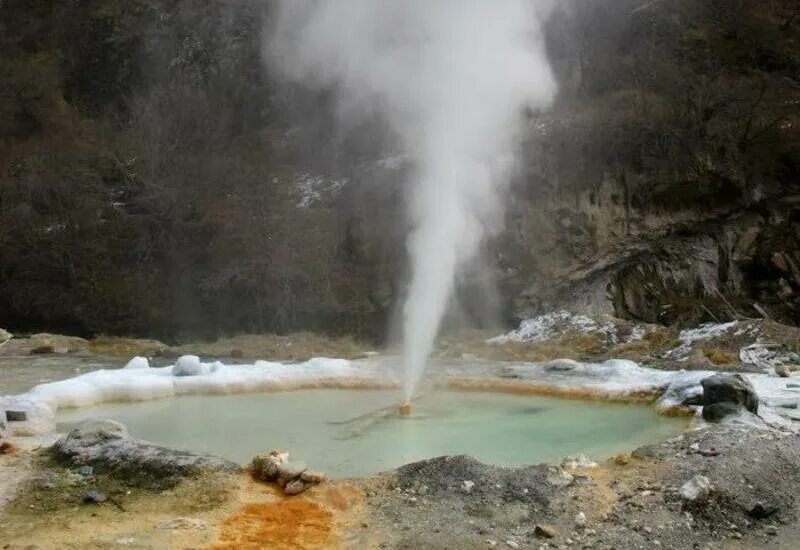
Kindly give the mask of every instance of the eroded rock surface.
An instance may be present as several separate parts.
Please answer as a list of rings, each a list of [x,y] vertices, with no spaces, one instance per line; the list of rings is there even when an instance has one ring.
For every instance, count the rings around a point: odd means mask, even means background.
[[[86,422],[55,443],[52,449],[53,455],[59,460],[67,462],[74,466],[91,465],[95,471],[106,473],[110,472],[123,477],[131,484],[156,487],[173,485],[183,477],[208,472],[236,472],[241,468],[234,463],[217,457],[170,449],[132,438],[123,424],[109,420]]]

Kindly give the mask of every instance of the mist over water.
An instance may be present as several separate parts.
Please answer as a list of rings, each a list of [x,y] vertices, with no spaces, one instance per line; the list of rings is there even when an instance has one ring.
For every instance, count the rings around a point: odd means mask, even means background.
[[[541,26],[549,0],[292,0],[277,3],[273,28],[267,32],[266,56],[271,67],[285,78],[319,88],[337,87],[343,116],[354,117],[382,114],[396,133],[413,165],[408,183],[412,232],[407,241],[412,264],[410,288],[404,310],[404,392],[407,399],[413,397],[432,349],[460,270],[476,256],[483,241],[502,227],[504,196],[514,164],[517,139],[522,128],[524,108],[546,107],[552,99],[556,87],[544,48]]]

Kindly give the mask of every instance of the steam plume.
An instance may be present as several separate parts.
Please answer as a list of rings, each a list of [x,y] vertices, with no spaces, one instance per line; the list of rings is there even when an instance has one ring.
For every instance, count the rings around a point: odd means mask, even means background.
[[[276,25],[270,34],[267,52],[271,65],[289,79],[324,88],[335,86],[339,88],[343,108],[352,116],[380,111],[398,135],[414,165],[410,194],[413,232],[407,241],[412,261],[412,280],[404,312],[405,396],[412,397],[431,351],[460,268],[474,258],[484,238],[502,226],[504,193],[510,176],[523,108],[546,106],[556,90],[545,52],[540,27],[546,1],[532,0],[287,0],[277,3]]]

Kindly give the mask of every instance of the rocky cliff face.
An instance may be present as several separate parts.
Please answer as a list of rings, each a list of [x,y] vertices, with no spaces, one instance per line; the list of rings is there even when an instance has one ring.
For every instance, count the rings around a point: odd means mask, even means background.
[[[560,305],[653,322],[670,323],[691,320],[767,315],[798,323],[798,283],[800,168],[797,141],[800,112],[800,69],[795,9],[786,2],[771,11],[758,3],[702,2],[637,2],[573,4],[574,10],[556,14],[550,28],[564,30],[551,38],[553,56],[562,81],[562,99],[553,113],[536,120],[516,194],[526,200],[514,200],[499,254],[504,292],[513,305],[510,310],[517,318]],[[581,32],[576,45],[559,38]],[[562,53],[577,47],[577,60]]]
[[[354,128],[340,123],[332,106],[335,90],[319,94],[273,82],[259,54],[270,2],[202,0],[110,0],[68,3],[54,2],[0,2],[0,97],[0,324],[16,329],[53,329],[81,333],[136,333],[171,338],[242,331],[316,329],[382,337],[402,302],[406,278],[402,179],[408,167],[379,119]],[[475,322],[489,309],[509,323],[546,309],[565,307],[660,323],[765,315],[800,323],[800,19],[795,1],[656,0],[560,1],[548,25],[548,49],[561,85],[558,103],[549,113],[528,113],[529,129],[509,204],[506,230],[488,244],[479,264],[463,277],[456,308]]]

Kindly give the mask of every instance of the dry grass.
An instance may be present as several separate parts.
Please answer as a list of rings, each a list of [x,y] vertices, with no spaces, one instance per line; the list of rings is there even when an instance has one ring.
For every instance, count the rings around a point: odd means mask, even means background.
[[[334,338],[308,332],[302,332],[285,336],[271,335],[240,335],[207,343],[201,342],[184,344],[170,348],[169,352],[176,355],[187,354],[195,354],[210,357],[234,357],[238,358],[301,361],[321,356],[351,359],[363,357],[368,348],[351,337],[342,337]]]
[[[488,343],[487,340],[491,335],[483,331],[465,331],[453,336],[443,339],[438,347],[436,355],[442,357],[459,358],[465,355],[470,355],[483,359],[497,361],[513,361],[536,362],[547,361],[560,358],[577,359],[584,359],[595,356],[605,350],[602,335],[598,333],[569,335],[556,340],[541,342],[520,342]]]
[[[657,357],[678,345],[677,332],[669,328],[658,328],[647,332],[642,339],[614,346],[607,346],[603,333],[597,332],[588,334],[574,333],[543,342],[520,342],[488,343],[487,339],[495,335],[484,331],[463,331],[442,340],[437,351],[438,356],[456,358],[471,356],[487,360],[533,362],[541,362],[561,358],[580,360],[603,360],[611,358],[622,358],[640,361],[648,358]]]
[[[649,332],[641,339],[618,345],[608,351],[607,356],[611,357],[635,360],[640,360],[645,357],[657,356],[675,347],[679,344],[675,331],[667,328],[659,328]]]
[[[148,357],[161,353],[169,347],[165,344],[156,340],[124,338],[118,337],[99,336],[89,342],[89,348],[93,353],[112,356],[121,357],[144,356]]]
[[[728,365],[738,363],[739,359],[737,355],[731,351],[720,348],[703,348],[703,353],[710,362],[715,365]]]

